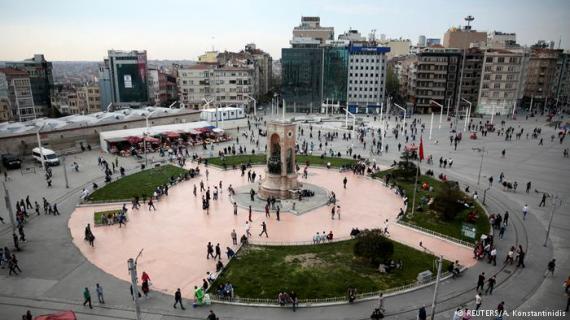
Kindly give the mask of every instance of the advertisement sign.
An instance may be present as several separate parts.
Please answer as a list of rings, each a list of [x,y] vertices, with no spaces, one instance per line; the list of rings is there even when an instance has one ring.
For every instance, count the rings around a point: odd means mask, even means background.
[[[131,75],[127,74],[125,75],[124,76],[124,84],[125,88],[133,88],[132,79]]]
[[[476,233],[476,229],[474,225],[472,224],[464,223],[462,226],[462,235],[466,237],[471,239],[475,239]]]

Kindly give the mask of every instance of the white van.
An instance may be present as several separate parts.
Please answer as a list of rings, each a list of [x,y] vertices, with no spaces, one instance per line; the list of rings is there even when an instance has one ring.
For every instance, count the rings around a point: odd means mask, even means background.
[[[56,166],[60,164],[60,161],[58,157],[53,150],[41,147],[41,154],[40,152],[40,148],[38,147],[37,147],[32,150],[32,155],[34,159],[41,163],[42,162],[41,157],[41,155],[43,155],[44,161],[47,165],[52,166]]]

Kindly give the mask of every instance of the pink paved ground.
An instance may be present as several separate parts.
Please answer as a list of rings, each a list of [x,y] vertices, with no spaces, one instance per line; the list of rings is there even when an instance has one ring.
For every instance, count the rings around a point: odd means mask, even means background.
[[[139,276],[145,270],[152,279],[153,289],[171,293],[180,287],[185,297],[192,298],[193,285],[200,285],[207,272],[215,270],[215,261],[206,259],[206,245],[209,240],[214,245],[220,242],[224,265],[227,260],[224,253],[227,246],[233,247],[230,235],[233,228],[238,234],[238,239],[245,231],[244,226],[247,219],[247,210],[240,208],[238,216],[233,216],[233,210],[225,189],[231,184],[236,187],[247,183],[247,176],[241,177],[240,171],[224,171],[209,167],[209,181],[203,181],[213,187],[223,180],[224,191],[218,201],[212,201],[209,216],[201,209],[201,196],[194,197],[192,191],[194,183],[199,184],[199,179],[185,182],[170,189],[168,196],[156,204],[157,211],[148,212],[146,205],[138,211],[129,209],[128,215],[129,221],[126,227],[108,226],[91,228],[96,237],[94,249],[83,240],[84,229],[88,222],[93,225],[93,212],[117,208],[122,205],[83,206],[76,209],[69,221],[69,227],[75,244],[88,260],[103,270],[121,279],[128,281],[127,260],[144,248],[144,252],[138,263]],[[330,218],[330,207],[322,207],[300,216],[285,213],[281,213],[281,221],[276,221],[274,212],[269,220],[260,212],[254,212],[252,228],[253,239],[274,242],[310,241],[316,232],[329,231],[340,237],[347,236],[353,227],[364,228],[383,227],[386,218],[390,221],[389,231],[392,239],[419,249],[419,242],[437,254],[441,254],[448,260],[459,260],[463,265],[470,266],[474,264],[470,249],[399,226],[393,222],[403,204],[401,198],[377,181],[361,176],[313,167],[310,171],[309,182],[326,188],[335,192],[341,204],[341,220]],[[258,237],[261,221],[266,221],[269,235],[267,239]],[[343,190],[342,181],[345,175],[348,179],[348,188]],[[262,172],[262,167],[256,167],[256,172]]]

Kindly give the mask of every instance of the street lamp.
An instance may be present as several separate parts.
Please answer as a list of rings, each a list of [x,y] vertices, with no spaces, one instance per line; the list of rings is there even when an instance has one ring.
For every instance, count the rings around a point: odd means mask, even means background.
[[[429,100],[430,104],[434,104],[440,107],[440,116],[438,129],[441,129],[442,121],[442,117],[444,106],[441,104],[433,100]]]
[[[394,104],[395,106],[404,111],[404,116],[403,123],[402,132],[404,131],[406,119],[407,112],[406,109],[395,103]]]
[[[481,159],[478,176],[477,185],[481,184],[480,183],[480,180],[482,168],[484,157],[486,151],[484,146],[482,147],[473,148],[472,150],[477,151],[482,153],[481,158]]]
[[[469,120],[471,112],[472,104],[471,102],[463,98],[460,99],[462,100],[468,104],[469,104],[469,107],[467,112],[466,115],[465,123],[464,128],[464,133],[466,130],[467,124]]]
[[[151,115],[149,111],[149,113],[146,117],[145,115],[146,126],[145,133],[144,131],[143,138],[144,151],[145,161],[145,168],[148,168],[148,163],[147,144],[147,137],[150,133],[149,118]]]
[[[243,96],[248,98],[252,100],[253,100],[254,104],[254,117],[256,117],[256,103],[257,103],[255,98],[252,97],[247,94],[244,94]]]
[[[551,215],[550,216],[548,227],[544,244],[543,246],[547,248],[547,244],[549,236],[554,215],[556,211],[557,203],[558,201],[558,206],[561,207],[562,205],[562,199],[556,194],[549,193],[549,194],[552,199]]]
[[[131,280],[132,294],[135,305],[135,310],[136,318],[137,320],[141,320],[141,312],[139,302],[139,300],[137,282],[138,277],[137,274],[137,262],[139,257],[141,256],[143,249],[141,249],[141,250],[135,259],[129,258],[128,261],[128,270],[131,276]]]
[[[36,133],[38,146],[39,150],[42,167],[43,170],[45,170],[45,162],[43,152],[43,148],[41,143],[40,132],[44,127],[46,124],[46,122],[43,122],[43,123],[39,128]]]

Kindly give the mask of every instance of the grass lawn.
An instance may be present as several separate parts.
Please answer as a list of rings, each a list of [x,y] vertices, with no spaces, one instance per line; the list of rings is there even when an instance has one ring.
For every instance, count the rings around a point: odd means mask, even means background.
[[[111,200],[119,200],[130,199],[136,196],[141,196],[145,195],[147,198],[152,195],[157,186],[162,185],[168,182],[171,176],[177,176],[186,172],[186,170],[172,165],[165,165],[159,167],[146,170],[121,178],[102,187],[92,193],[89,199],[94,201]]]
[[[102,225],[102,217],[105,215],[112,214],[113,216],[116,212],[117,214],[122,210],[118,209],[116,210],[111,210],[95,212],[94,215],[94,224],[95,226]]]
[[[256,154],[254,155],[246,155],[226,156],[223,161],[220,157],[208,158],[208,163],[214,165],[222,167],[224,162],[230,169],[234,165],[238,166],[243,163],[251,162],[251,164],[266,164],[266,154]],[[315,165],[326,166],[326,164],[330,162],[332,167],[340,167],[343,165],[349,165],[357,162],[356,160],[336,157],[323,157],[311,155],[308,156],[304,155],[296,155],[297,164],[301,167],[308,161],[310,165]]]
[[[443,234],[465,241],[475,243],[480,237],[482,233],[488,233],[490,226],[488,218],[479,204],[475,202],[475,208],[479,217],[474,225],[476,229],[476,238],[472,239],[465,237],[462,233],[462,226],[466,221],[467,216],[472,209],[466,209],[458,213],[454,220],[448,221],[441,219],[438,213],[427,206],[423,205],[423,211],[416,211],[413,217],[408,217],[412,207],[414,181],[408,181],[396,180],[395,183],[405,190],[408,197],[409,204],[407,209],[406,214],[402,220],[409,223]],[[431,192],[420,189],[416,194],[416,205],[420,204],[420,199],[435,195],[444,183],[430,176],[420,175],[418,179],[418,185],[420,188],[425,181],[435,189]],[[382,178],[393,169],[377,172],[373,177]]]
[[[394,253],[393,257],[394,261],[402,260],[403,268],[388,274],[380,274],[377,269],[370,264],[353,257],[354,240],[326,244],[294,246],[246,246],[239,253],[239,259],[233,260],[225,271],[214,284],[213,288],[222,283],[229,281],[234,286],[237,297],[276,299],[280,290],[294,290],[298,295],[299,299],[337,297],[346,295],[346,291],[349,286],[356,287],[359,293],[369,292],[401,286],[415,281],[419,272],[429,270],[435,273],[432,268],[435,257],[398,243],[394,242]],[[450,263],[446,260],[443,271]]]

